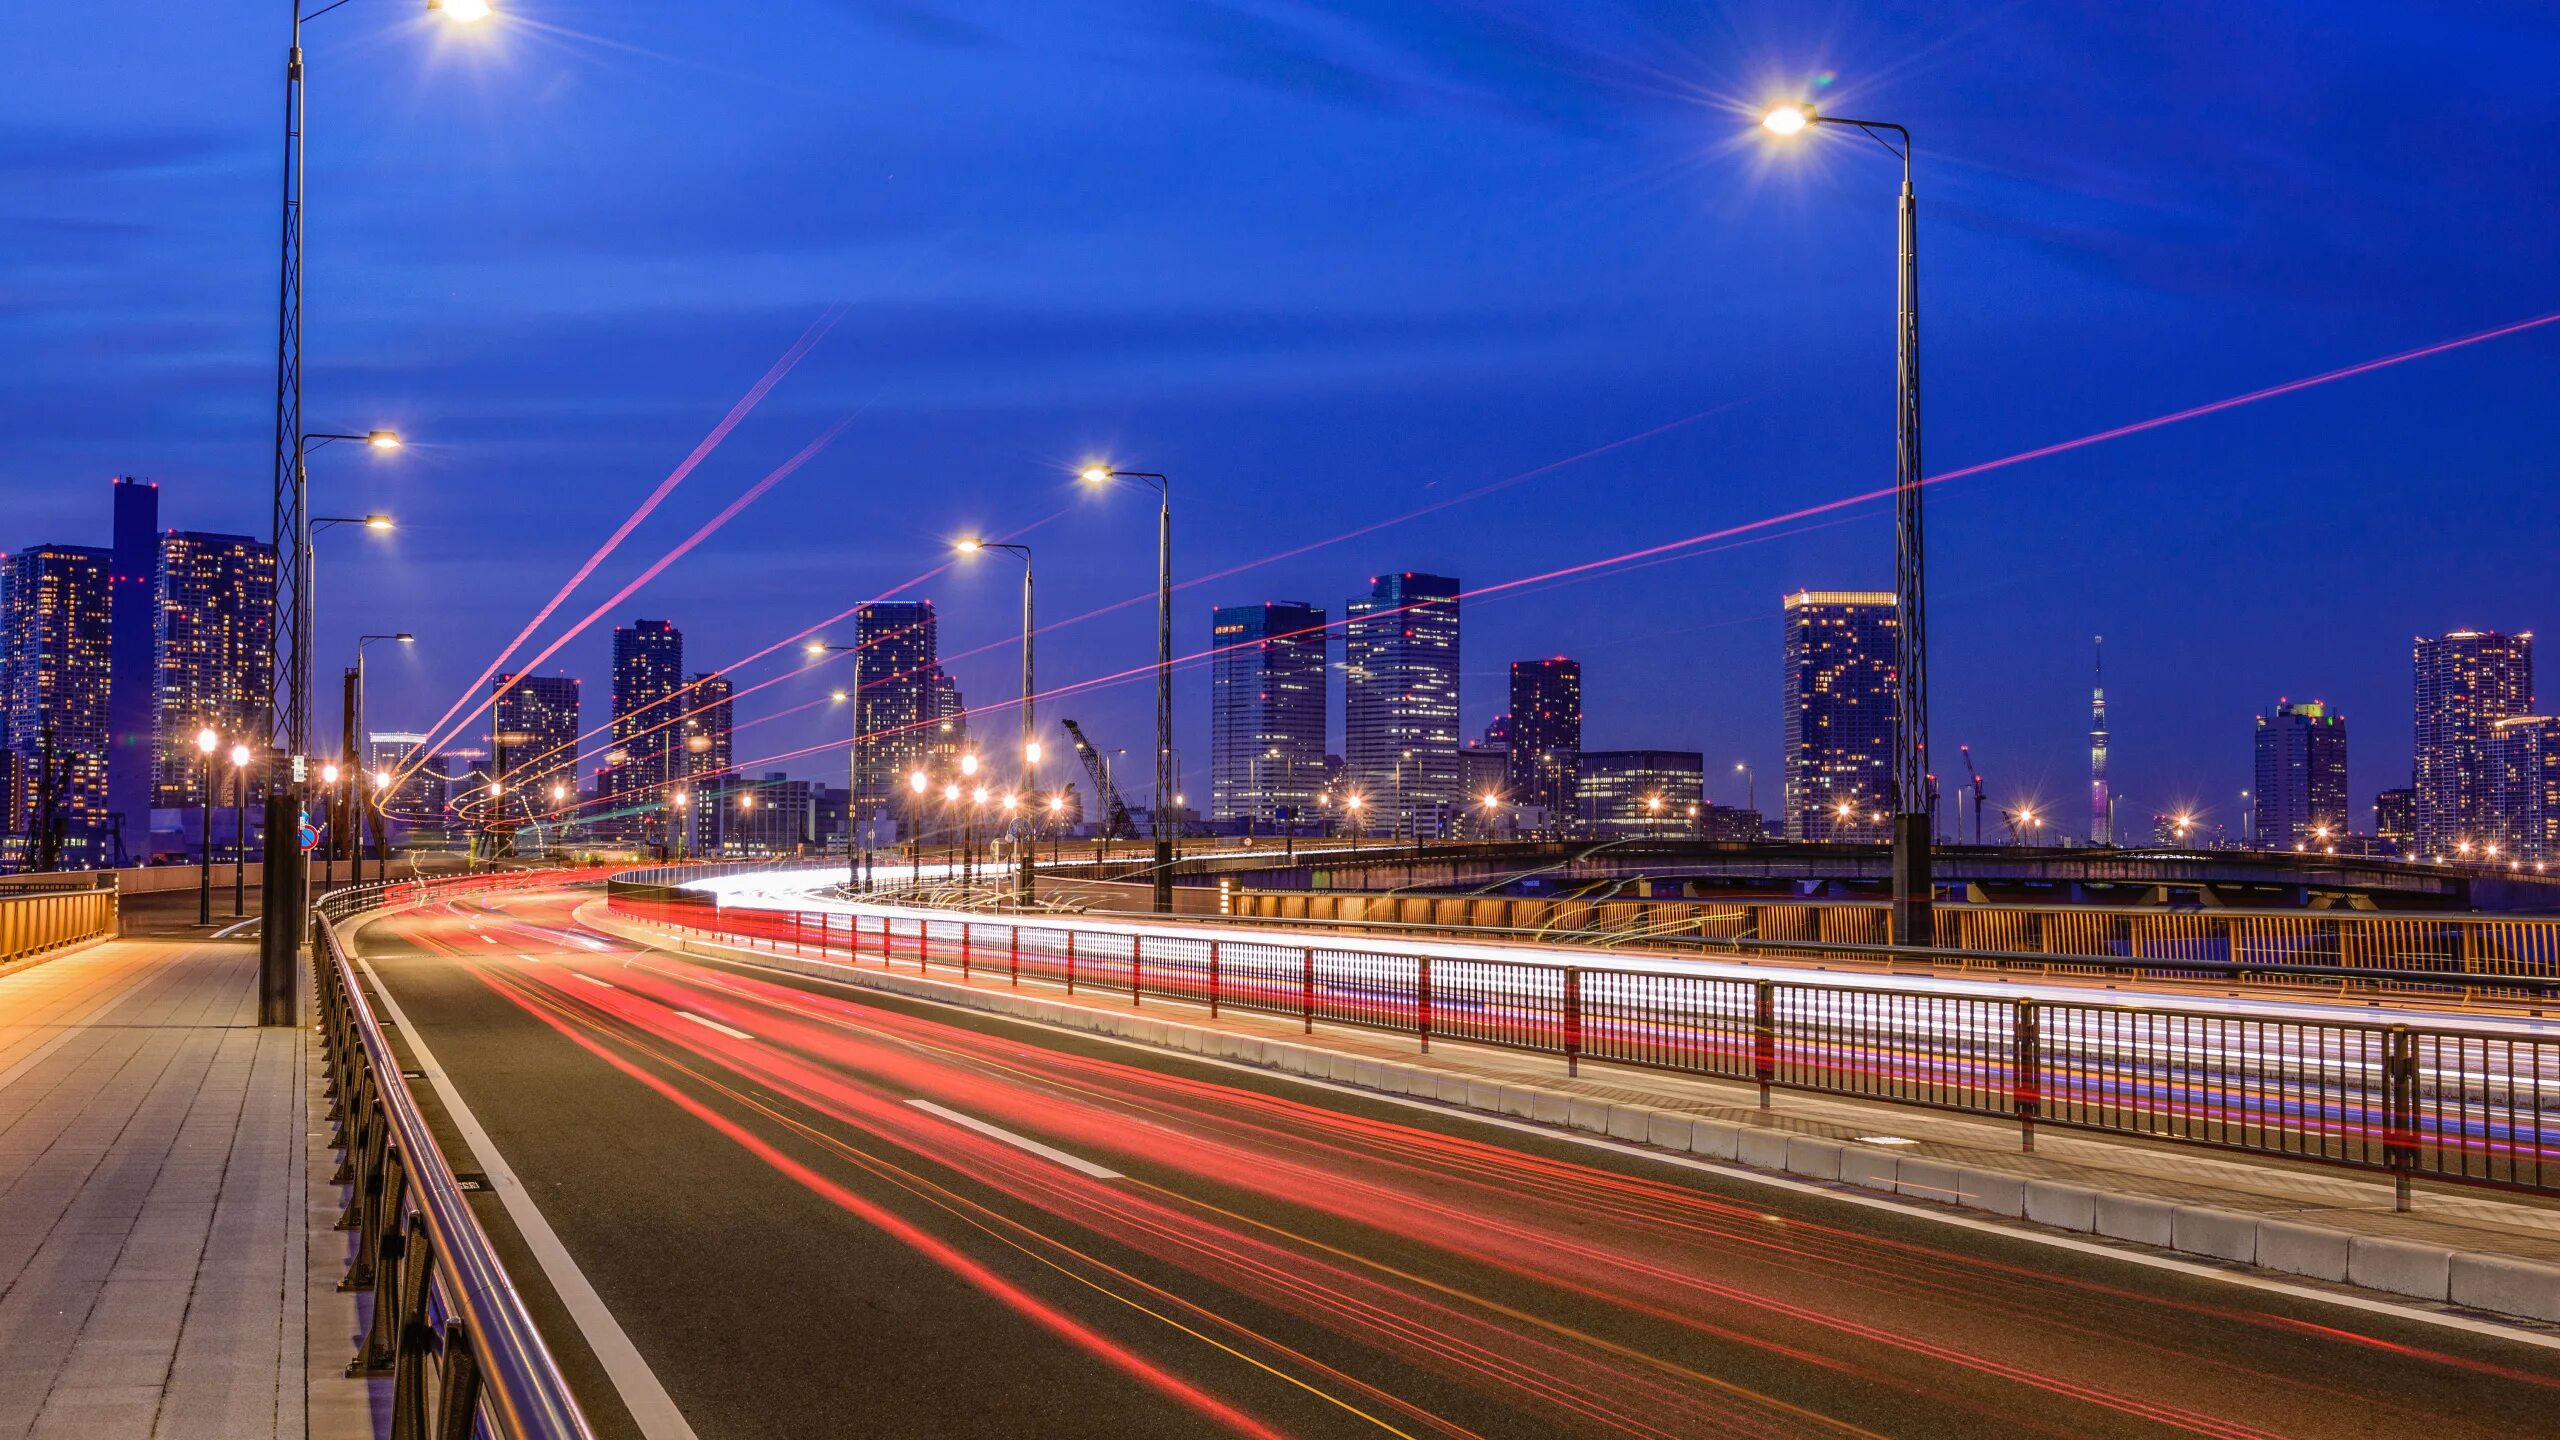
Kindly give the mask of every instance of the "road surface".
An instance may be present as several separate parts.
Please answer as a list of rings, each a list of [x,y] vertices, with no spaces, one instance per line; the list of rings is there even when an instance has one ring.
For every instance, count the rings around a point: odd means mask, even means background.
[[[563,896],[518,896],[377,920],[357,945],[551,1227],[700,1436],[1704,1436],[1950,1435],[2483,1436],[2543,1433],[2560,1406],[2560,1352],[1778,1189],[1687,1165],[761,969],[671,956],[579,929]],[[481,1210],[592,1411],[611,1433],[637,1433],[506,1212],[485,1196]]]

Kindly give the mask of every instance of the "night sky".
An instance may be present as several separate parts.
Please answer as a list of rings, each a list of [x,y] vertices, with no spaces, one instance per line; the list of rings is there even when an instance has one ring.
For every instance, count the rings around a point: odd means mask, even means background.
[[[1070,471],[1093,455],[1175,477],[1177,577],[1265,564],[1177,593],[1177,654],[1205,646],[1210,605],[1281,598],[1340,608],[1377,570],[1433,570],[1483,586],[1796,512],[1891,483],[1894,161],[1847,131],[1773,143],[1751,127],[1759,103],[1799,95],[1918,134],[1928,468],[1942,472],[2559,309],[2560,14],[2547,4],[1424,4],[1409,0],[759,0],[737,5],[518,0],[466,31],[405,0],[356,0],[312,25],[307,425],[403,430],[406,452],[323,451],[313,470],[322,513],[395,512],[401,532],[323,537],[320,675],[334,675],[362,631],[415,629],[421,644],[374,660],[376,722],[419,725],[445,707],[799,336],[834,317],[826,336],[561,609],[544,643],[840,421],[829,446],[558,655],[604,723],[611,623],[670,617],[708,670],[875,595],[931,596],[973,705],[1011,693],[1017,572],[992,558],[918,582],[966,532],[1015,533],[1038,548],[1045,620],[1144,596],[1153,579],[1150,497],[1079,492]],[[2455,627],[2560,628],[2550,564],[2560,516],[2560,324],[1936,487],[1929,499],[1936,743],[1972,742],[2000,797],[2038,795],[2082,824],[2091,636],[2104,633],[2122,826],[2185,802],[2235,824],[2255,712],[2281,696],[2325,698],[2348,716],[2355,805],[2409,774],[2410,638]],[[110,474],[159,480],[167,526],[266,529],[283,6],[104,0],[0,10],[0,545],[107,541]],[[1653,565],[1487,595],[1464,611],[1467,732],[1504,707],[1507,661],[1564,652],[1585,662],[1586,746],[1702,749],[1715,797],[1739,803],[1744,759],[1776,808],[1780,593],[1891,585],[1891,515],[1877,502],[1746,532]],[[1152,606],[1135,603],[1044,638],[1050,685],[1141,667],[1152,655]],[[1144,747],[1151,702],[1142,679],[1059,704],[1107,746]],[[741,763],[841,734],[824,705],[739,732]],[[1207,675],[1181,677],[1177,743],[1205,795]],[[842,662],[742,701],[739,720],[824,698]],[[841,780],[840,750],[786,768]]]

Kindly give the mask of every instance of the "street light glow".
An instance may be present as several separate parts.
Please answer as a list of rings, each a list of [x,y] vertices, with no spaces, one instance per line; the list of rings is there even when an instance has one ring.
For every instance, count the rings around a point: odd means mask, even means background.
[[[442,13],[447,19],[459,23],[475,23],[489,17],[493,11],[489,0],[428,0],[427,7],[430,11]]]
[[[1044,748],[1041,742],[1035,740],[1028,743],[1025,748],[1025,759],[1028,764],[1037,765],[1042,762],[1044,754]]]
[[[929,786],[929,778],[922,769],[911,772],[909,779],[911,790],[918,795],[926,794]]]
[[[391,531],[394,527],[394,522],[390,516],[382,514],[371,514],[364,517],[363,523],[367,529],[379,532]]]
[[[1086,466],[1080,473],[1080,478],[1089,483],[1103,483],[1109,481],[1115,473],[1110,465],[1097,463]]]
[[[966,776],[974,776],[979,768],[978,757],[973,753],[969,753],[962,756],[960,762],[960,772]]]
[[[961,555],[973,555],[978,553],[984,548],[981,540],[974,538],[964,538],[955,543],[955,550]]]
[[[367,443],[376,449],[389,450],[401,448],[403,442],[396,432],[385,429],[377,429],[370,432],[367,437]],[[485,15],[485,4],[482,11]]]
[[[949,803],[956,803],[960,797],[960,786],[955,782],[948,782],[944,790],[944,800]]]
[[[230,751],[230,762],[236,768],[244,768],[249,762],[251,758],[250,748],[244,744],[235,744]]]
[[[218,732],[210,726],[199,730],[196,736],[196,745],[201,753],[210,756],[217,750],[220,740]]]
[[[1783,136],[1795,135],[1805,130],[1813,123],[1814,113],[1811,106],[1798,102],[1789,102],[1774,106],[1765,112],[1761,120],[1762,127],[1772,133]]]
[[[334,785],[338,781],[340,774],[339,767],[334,763],[328,763],[322,767],[321,780],[324,785]]]

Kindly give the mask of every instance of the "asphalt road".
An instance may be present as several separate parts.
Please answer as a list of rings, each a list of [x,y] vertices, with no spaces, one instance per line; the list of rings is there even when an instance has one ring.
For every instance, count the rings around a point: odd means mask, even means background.
[[[372,924],[359,945],[633,1342],[700,1436],[1699,1435],[2511,1435],[2545,1433],[2560,1407],[2560,1352],[2038,1245],[1262,1075],[766,971],[649,951],[575,927],[565,898],[449,907]],[[501,1207],[484,1197],[481,1210],[591,1412],[612,1434],[634,1431]]]

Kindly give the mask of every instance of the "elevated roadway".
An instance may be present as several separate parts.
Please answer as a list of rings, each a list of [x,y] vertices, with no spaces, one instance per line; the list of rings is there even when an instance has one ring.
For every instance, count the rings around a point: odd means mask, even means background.
[[[506,1172],[483,1209],[597,1417],[621,1434],[1665,1436],[1918,1434],[2507,1435],[2537,1432],[2560,1394],[2560,1351],[2250,1288],[1743,1181],[1709,1168],[1590,1146],[1238,1068],[869,992],[751,964],[683,958],[580,928],[571,895],[525,895],[379,918],[357,937],[419,1065],[457,1102],[442,1118],[457,1168]],[[652,1410],[639,1371],[668,1398],[673,1417]]]

